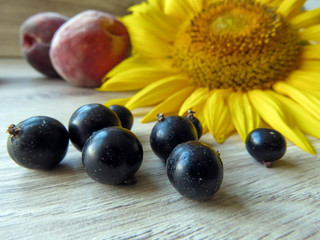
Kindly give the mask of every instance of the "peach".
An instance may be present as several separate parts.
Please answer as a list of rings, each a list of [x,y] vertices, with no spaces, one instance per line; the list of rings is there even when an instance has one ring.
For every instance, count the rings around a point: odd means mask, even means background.
[[[56,32],[58,28],[68,20],[68,18],[60,14],[52,12],[42,12],[29,17],[26,19],[20,28],[20,44],[24,58],[37,70],[43,74],[52,77],[58,77],[57,73],[53,67],[49,55],[49,51],[54,33]]]
[[[86,10],[78,14],[73,17],[57,31],[52,40],[52,46],[50,50],[50,57],[53,65],[57,72],[68,82],[75,85],[83,87],[100,87],[103,76],[116,65],[130,55],[131,49],[129,34],[125,26],[111,14],[95,10]]]

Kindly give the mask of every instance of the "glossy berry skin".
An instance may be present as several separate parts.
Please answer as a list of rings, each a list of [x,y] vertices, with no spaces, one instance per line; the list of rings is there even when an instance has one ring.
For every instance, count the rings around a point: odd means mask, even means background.
[[[10,125],[8,129],[9,136],[7,142],[7,149],[10,156],[15,162],[21,166],[31,169],[37,169],[46,170],[54,167],[62,161],[66,154],[69,142],[69,135],[67,130],[62,123],[50,117],[44,116],[35,116],[25,120],[16,125]]]
[[[252,157],[261,162],[266,163],[266,167],[272,162],[278,160],[282,158],[286,151],[286,141],[284,137],[277,131],[272,129],[264,128],[259,128],[250,132],[247,137],[245,142],[246,148],[248,152]]]
[[[198,137],[199,140],[200,138],[201,137],[203,132],[203,128],[201,123],[198,118],[197,119],[194,115],[193,117],[193,114],[191,114],[184,116],[186,118],[194,125],[197,131]]]
[[[141,144],[137,137],[129,130],[121,127],[108,127],[95,132],[88,140],[85,145],[82,152],[82,163],[88,175],[94,180],[104,184],[117,185],[125,182],[126,180],[131,179],[140,167],[142,163],[143,155],[143,149]]]
[[[131,130],[133,123],[133,116],[130,110],[127,108],[121,105],[112,105],[108,107],[115,112],[119,118],[121,122],[122,126],[123,127],[129,130]]]
[[[69,132],[71,141],[76,148],[81,151],[85,143],[92,133],[101,129],[112,126],[121,126],[120,120],[116,113],[107,107],[101,104],[94,103],[90,104],[84,105],[77,109],[73,114],[70,119],[68,127]]]
[[[169,155],[176,146],[181,143],[189,141],[198,139],[197,131],[193,124],[187,119],[183,117],[179,116],[170,116],[166,117],[160,117],[157,122],[154,126],[151,132],[150,139],[150,143],[152,150],[161,160],[166,161]]]
[[[209,200],[219,189],[223,180],[223,164],[218,153],[205,143],[198,141],[190,141],[177,145],[168,158],[166,166],[168,178],[175,189],[183,196],[194,200],[203,201]]]

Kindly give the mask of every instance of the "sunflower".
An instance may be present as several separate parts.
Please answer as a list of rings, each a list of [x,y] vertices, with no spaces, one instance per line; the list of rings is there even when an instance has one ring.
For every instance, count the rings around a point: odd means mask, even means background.
[[[129,31],[133,48],[133,54],[110,71],[104,78],[99,91],[124,91],[139,90],[134,96],[126,98],[109,100],[105,105],[122,104],[130,109],[152,106],[152,110],[143,117],[142,122],[154,121],[157,113],[184,115],[191,108],[206,130],[210,132],[218,143],[222,143],[236,130],[244,141],[250,130],[267,126],[279,131],[289,140],[308,153],[315,154],[315,150],[305,134],[320,139],[320,8],[308,11],[301,11],[306,0],[150,0],[129,8],[130,13],[121,19]]]

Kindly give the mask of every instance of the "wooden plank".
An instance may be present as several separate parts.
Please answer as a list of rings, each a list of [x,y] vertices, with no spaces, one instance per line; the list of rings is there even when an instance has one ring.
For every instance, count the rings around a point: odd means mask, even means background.
[[[320,180],[319,176],[320,162],[320,155],[310,155],[288,142],[287,154],[269,170],[252,159],[246,151],[243,143],[238,135],[231,136],[224,144],[218,145],[209,133],[200,139],[219,151],[224,164],[224,178],[222,186],[213,198],[207,202],[198,202],[182,198],[169,183],[164,165],[152,152],[149,143],[149,136],[154,123],[140,124],[141,116],[135,112],[135,121],[132,130],[141,141],[144,149],[144,157],[142,165],[136,175],[137,184],[129,186],[109,186],[97,183],[88,177],[81,164],[81,153],[70,144],[67,155],[59,167],[50,171],[42,171],[30,170],[20,167],[11,160],[6,151],[7,127],[12,123],[17,123],[29,117],[37,115],[53,116],[67,126],[71,114],[81,105],[95,102],[102,103],[108,99],[128,96],[132,93],[98,92],[93,89],[74,87],[62,80],[47,79],[32,69],[25,61],[17,59],[0,59],[0,228],[1,239],[116,239],[288,239],[292,240],[309,239],[320,239]],[[320,139],[310,138],[317,151],[320,152]]]

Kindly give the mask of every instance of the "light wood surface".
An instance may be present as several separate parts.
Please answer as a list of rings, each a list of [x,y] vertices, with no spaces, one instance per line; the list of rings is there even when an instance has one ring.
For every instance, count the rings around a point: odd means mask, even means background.
[[[143,0],[76,0],[78,1],[70,0],[13,0],[15,1],[0,0],[0,57],[19,57],[21,54],[19,43],[19,29],[22,23],[30,16],[40,12],[51,11],[60,13],[68,17],[71,17],[80,12],[89,9],[95,9],[111,13],[117,16],[121,16],[127,13],[127,8],[132,5],[140,2]]]
[[[12,123],[17,123],[29,117],[37,115],[53,116],[67,126],[71,114],[79,107],[85,104],[94,102],[103,103],[109,98],[127,96],[131,93],[104,93],[72,86],[62,80],[47,79],[30,68],[22,59],[0,59],[0,229],[0,239],[7,239],[228,239],[320,239],[320,179],[319,175],[320,157],[307,154],[289,142],[287,152],[284,158],[269,169],[254,161],[248,154],[238,135],[231,136],[224,144],[218,145],[208,133],[201,139],[220,152],[224,165],[224,180],[221,188],[209,202],[198,202],[186,199],[180,196],[169,183],[163,163],[152,152],[149,145],[149,136],[154,123],[144,124],[139,123],[139,111],[132,130],[142,142],[144,150],[144,161],[136,176],[138,184],[129,186],[109,186],[96,183],[88,177],[81,164],[81,153],[70,144],[68,153],[59,167],[50,171],[39,171],[22,168],[13,162],[7,154],[6,143],[8,135],[5,130]],[[317,151],[320,152],[320,140],[310,138]]]

